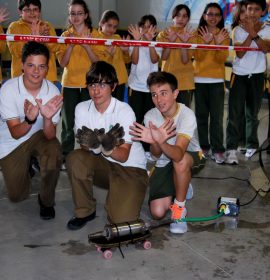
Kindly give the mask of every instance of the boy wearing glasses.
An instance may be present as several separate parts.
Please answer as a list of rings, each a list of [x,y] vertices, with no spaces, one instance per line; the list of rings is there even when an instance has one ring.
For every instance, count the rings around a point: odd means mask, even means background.
[[[266,0],[246,0],[246,15],[245,19],[241,21],[240,25],[235,28],[233,39],[233,45],[239,46],[259,48],[259,51],[237,51],[236,56],[234,60],[230,85],[230,90],[228,106],[229,107],[226,142],[227,144],[226,163],[231,164],[238,164],[237,150],[239,143],[240,136],[239,134],[242,117],[245,114],[246,124],[246,149],[245,158],[251,158],[256,151],[259,145],[257,131],[259,122],[258,117],[265,86],[264,74],[266,70],[266,52],[270,52],[270,26],[266,25],[260,21],[266,7]]]
[[[51,219],[55,217],[54,204],[55,190],[58,179],[61,162],[61,149],[60,144],[56,137],[56,125],[60,119],[60,109],[62,105],[62,97],[54,84],[45,79],[48,69],[49,51],[47,47],[36,42],[29,42],[24,45],[22,55],[22,67],[24,74],[9,80],[2,86],[0,97],[0,163],[9,199],[14,202],[22,201],[28,197],[31,186],[31,179],[28,170],[30,159],[33,156],[37,157],[40,166],[41,184],[38,200],[40,207],[40,217],[43,219]]]
[[[18,8],[20,19],[11,23],[8,28],[7,33],[8,34],[39,35],[46,36],[56,36],[56,33],[52,25],[46,21],[41,20],[41,0],[18,0]],[[11,68],[11,78],[17,77],[22,74],[21,59],[22,49],[26,42],[7,42],[8,47],[11,54],[12,59]],[[52,82],[57,82],[57,71],[56,67],[55,54],[58,49],[58,44],[48,43],[46,45],[50,52],[49,67],[46,79]]]
[[[141,143],[137,142],[132,142],[129,132],[129,127],[135,120],[135,115],[129,105],[114,98],[112,94],[118,82],[116,72],[113,66],[103,61],[99,61],[92,64],[86,76],[86,81],[91,100],[85,101],[78,104],[75,111],[75,126],[77,130],[77,135],[81,148],[70,152],[66,159],[66,164],[69,177],[72,187],[73,198],[75,206],[75,216],[68,222],[67,227],[72,230],[76,230],[81,228],[89,221],[93,220],[96,215],[96,200],[93,195],[93,185],[105,187],[108,191],[105,206],[107,213],[108,220],[112,223],[117,223],[137,220],[139,218],[141,206],[143,202],[148,181],[146,169],[146,159]]]
[[[148,76],[147,83],[150,90],[155,107],[146,113],[144,120],[145,126],[135,122],[131,128],[132,139],[138,141],[142,141],[150,144],[150,151],[153,157],[156,161],[155,169],[150,178],[149,185],[150,187],[149,200],[150,211],[154,219],[160,219],[164,217],[169,209],[172,213],[171,216],[172,222],[170,226],[170,232],[179,234],[187,232],[187,223],[180,220],[186,217],[187,211],[185,205],[188,189],[192,174],[199,171],[204,165],[205,160],[202,156],[202,152],[198,140],[196,119],[193,111],[181,103],[177,103],[176,99],[179,92],[176,77],[170,73],[166,72],[153,72]]]

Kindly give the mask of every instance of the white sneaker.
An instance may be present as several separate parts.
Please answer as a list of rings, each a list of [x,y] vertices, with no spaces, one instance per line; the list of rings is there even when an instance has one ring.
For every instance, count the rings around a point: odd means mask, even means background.
[[[217,164],[221,164],[224,163],[225,159],[224,157],[224,153],[220,152],[218,153],[216,153],[212,154],[211,159],[213,159]]]
[[[179,218],[180,219],[185,218],[187,214],[187,211],[185,207],[182,208],[175,204],[174,203],[171,207],[173,224],[172,222],[170,225],[170,232],[176,234],[182,234],[186,232],[187,232],[187,224],[186,222],[178,221]],[[179,214],[180,211],[180,215],[178,219],[176,219],[174,219],[178,216],[174,216]]]
[[[238,164],[238,159],[236,153],[238,152],[235,150],[229,150],[226,152],[226,156],[225,163],[230,164]]]
[[[193,187],[191,183],[190,182],[189,186],[186,196],[186,200],[188,200],[192,199],[194,194],[193,189]]]
[[[245,157],[250,158],[254,155],[257,149],[250,148],[249,150],[248,148],[245,154]]]

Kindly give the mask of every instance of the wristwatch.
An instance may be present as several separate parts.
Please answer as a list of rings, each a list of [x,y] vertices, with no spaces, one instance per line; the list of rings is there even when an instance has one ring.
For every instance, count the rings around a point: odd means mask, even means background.
[[[256,36],[251,39],[255,41],[255,42],[259,40],[260,38],[261,37],[257,34]]]
[[[29,120],[25,114],[25,119],[24,119],[27,124],[31,125],[35,123],[37,119],[37,118],[33,120]]]

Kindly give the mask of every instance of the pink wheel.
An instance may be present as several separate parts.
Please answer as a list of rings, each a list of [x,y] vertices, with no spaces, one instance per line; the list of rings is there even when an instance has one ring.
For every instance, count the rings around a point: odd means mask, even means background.
[[[113,254],[111,250],[105,250],[103,253],[104,258],[108,260],[111,259]]]
[[[143,246],[144,249],[147,250],[151,249],[151,242],[149,241],[144,241]]]
[[[97,244],[96,246],[95,244],[97,252],[102,253],[102,251],[101,246],[100,248]]]

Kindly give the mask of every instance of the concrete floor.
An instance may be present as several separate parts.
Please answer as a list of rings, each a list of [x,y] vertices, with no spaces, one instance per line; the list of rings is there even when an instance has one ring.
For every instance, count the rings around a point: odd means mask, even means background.
[[[37,202],[38,183],[40,179],[38,175],[33,178],[33,189],[30,198],[16,205],[7,200],[2,175],[0,171],[0,219],[1,223],[0,232],[0,280],[39,280],[78,279],[82,280],[97,279],[188,279],[246,279],[270,279],[270,203],[269,195],[263,198],[259,196],[249,205],[241,208],[238,218],[223,217],[214,221],[195,223],[189,223],[187,233],[183,235],[174,235],[170,234],[167,227],[162,227],[153,231],[150,239],[153,248],[147,251],[132,245],[122,247],[125,258],[123,259],[118,249],[113,252],[113,259],[105,260],[88,241],[88,234],[102,230],[106,222],[106,214],[103,208],[106,191],[95,187],[95,195],[97,199],[97,218],[82,229],[77,231],[70,231],[66,228],[66,224],[73,214],[73,206],[70,186],[66,172],[61,172],[56,194],[56,219],[49,221],[44,221],[39,218],[39,208]],[[239,197],[241,205],[251,199],[256,192],[247,182],[250,176],[250,171],[259,166],[257,154],[252,159],[247,161],[242,155],[239,166],[218,165],[209,160],[197,179],[193,177],[194,197],[187,205],[189,217],[205,217],[215,215],[218,196]],[[260,115],[259,137],[261,142],[266,139],[268,124],[268,106],[264,102]],[[150,217],[147,205],[146,198],[141,215],[144,220],[149,221]],[[264,154],[264,160],[268,169],[270,155]],[[238,180],[230,177],[240,178]]]

